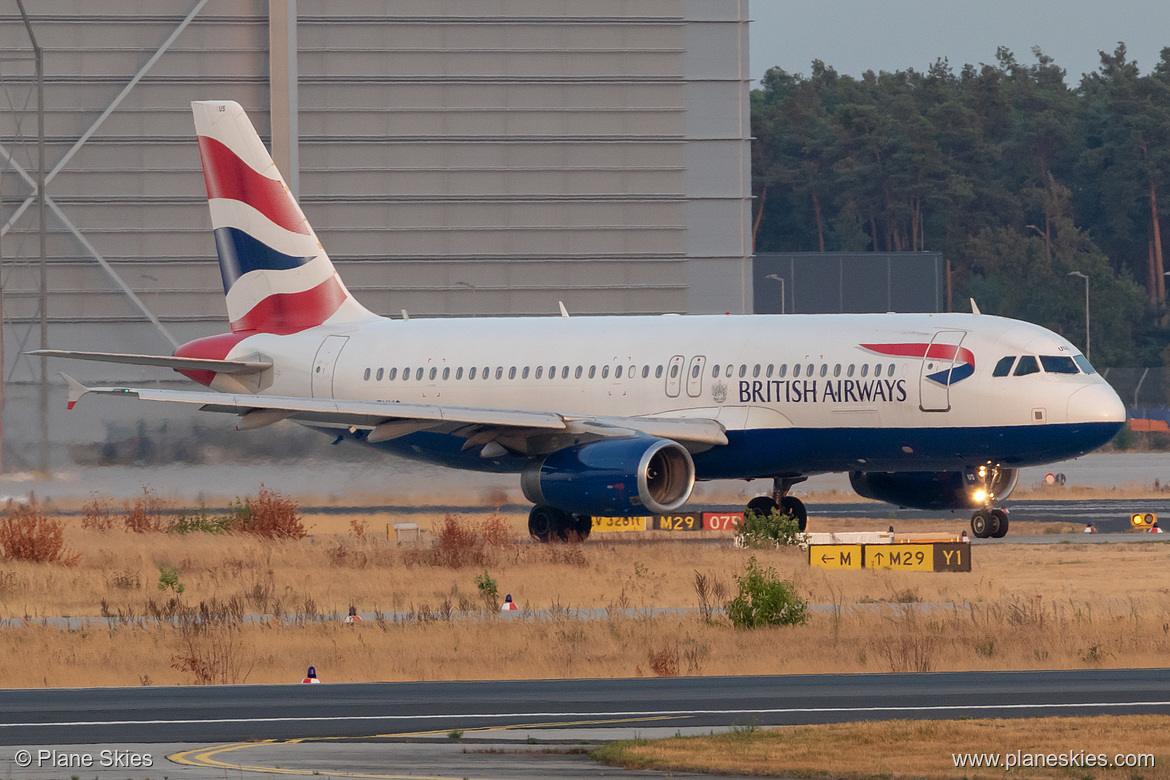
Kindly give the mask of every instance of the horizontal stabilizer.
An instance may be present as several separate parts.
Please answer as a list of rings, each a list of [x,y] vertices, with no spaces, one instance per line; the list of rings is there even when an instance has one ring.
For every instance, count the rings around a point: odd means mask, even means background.
[[[65,350],[35,350],[24,353],[31,356],[57,357],[111,363],[171,368],[175,370],[206,371],[235,375],[247,375],[260,373],[272,367],[270,361],[225,360],[115,353],[71,351]]]

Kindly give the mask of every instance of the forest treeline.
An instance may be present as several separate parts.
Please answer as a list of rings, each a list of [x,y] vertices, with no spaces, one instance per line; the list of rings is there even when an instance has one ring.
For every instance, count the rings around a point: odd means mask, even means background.
[[[1160,61],[1144,75],[1120,43],[1113,52],[1101,52],[1100,68],[1070,85],[1065,70],[1037,49],[1028,65],[1000,47],[994,64],[967,65],[957,72],[943,59],[926,71],[870,72],[854,79],[816,60],[808,77],[771,68],[751,96],[755,251],[940,251],[951,263],[955,310],[966,311],[971,296],[983,311],[1027,320],[1049,327],[1084,348],[1084,279],[1068,275],[1074,270],[1089,276],[1093,362],[1099,366],[1170,365],[1170,316],[1167,309],[1162,211],[1170,210],[1170,47],[1162,49]]]

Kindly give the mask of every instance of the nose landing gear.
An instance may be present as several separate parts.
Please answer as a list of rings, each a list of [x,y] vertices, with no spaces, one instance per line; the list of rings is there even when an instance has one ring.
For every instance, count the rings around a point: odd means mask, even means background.
[[[774,511],[792,516],[797,522],[799,531],[805,532],[807,524],[807,510],[803,502],[787,493],[792,486],[807,479],[806,477],[775,477],[772,494],[753,498],[747,505],[746,510],[762,515],[767,515]]]
[[[976,511],[971,520],[971,526],[973,535],[978,538],[1003,538],[1008,533],[1009,521],[1006,510],[986,508]]]

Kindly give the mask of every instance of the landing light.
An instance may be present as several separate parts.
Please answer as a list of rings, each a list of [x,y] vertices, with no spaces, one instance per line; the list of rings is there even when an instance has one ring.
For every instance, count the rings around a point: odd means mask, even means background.
[[[982,489],[976,489],[972,494],[972,498],[974,502],[981,503],[987,500],[988,494],[986,490]]]

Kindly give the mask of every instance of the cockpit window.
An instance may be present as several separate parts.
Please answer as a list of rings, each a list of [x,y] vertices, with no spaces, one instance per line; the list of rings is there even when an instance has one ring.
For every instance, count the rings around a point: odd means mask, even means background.
[[[1041,355],[1040,360],[1045,372],[1059,374],[1075,374],[1079,373],[1077,366],[1071,357],[1062,355],[1058,356],[1047,356]]]
[[[1079,354],[1072,357],[1075,362],[1085,374],[1094,374],[1096,371],[1084,355]]]
[[[1034,373],[1038,373],[1040,369],[1039,365],[1035,357],[1027,355],[1021,357],[1014,372],[1014,376],[1022,376]]]
[[[1012,367],[1016,359],[1016,356],[1007,356],[1000,359],[993,370],[993,377],[1004,377],[1009,375]]]

